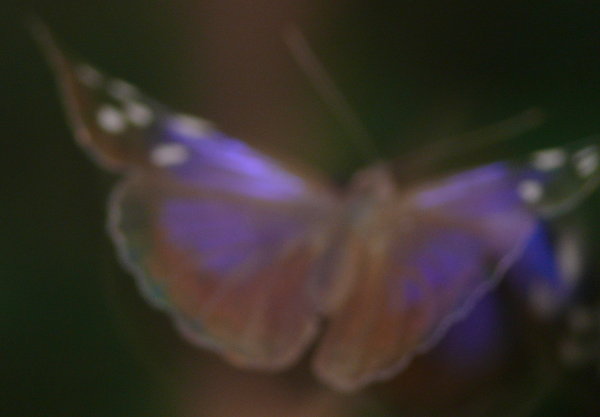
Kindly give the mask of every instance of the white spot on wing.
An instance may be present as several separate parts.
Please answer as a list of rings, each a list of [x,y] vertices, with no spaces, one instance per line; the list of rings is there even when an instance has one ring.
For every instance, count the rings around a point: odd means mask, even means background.
[[[109,105],[102,105],[98,110],[96,116],[96,120],[99,127],[104,131],[111,134],[118,134],[123,132],[127,129],[127,124],[125,119],[123,115],[118,109],[113,106]]]
[[[599,163],[598,146],[590,146],[580,150],[573,155],[573,160],[577,173],[582,177],[587,177],[594,173],[598,169]]]
[[[539,170],[546,171],[554,170],[563,166],[567,158],[567,154],[563,149],[555,148],[541,151],[534,153],[532,163],[535,168]]]
[[[141,103],[134,101],[130,101],[125,103],[124,110],[127,117],[135,126],[142,127],[146,127],[151,124],[154,118],[153,111],[147,106]]]
[[[529,203],[536,203],[542,198],[543,194],[543,184],[537,180],[529,179],[521,182],[518,186],[518,191],[523,200]]]
[[[107,87],[107,91],[109,95],[118,100],[122,101],[126,101],[131,99],[139,95],[138,89],[134,86],[122,80],[118,79],[113,79],[109,81]]]
[[[214,129],[211,123],[203,119],[192,116],[180,114],[172,118],[170,122],[172,128],[178,133],[184,136],[191,137],[199,139],[203,139],[214,131]]]
[[[102,74],[92,67],[86,64],[81,64],[75,69],[76,75],[80,82],[86,86],[92,88],[98,88],[102,84],[103,78]]]
[[[173,166],[183,164],[189,157],[189,152],[185,146],[175,143],[168,144],[162,144],[153,149],[150,156],[153,163],[159,166]]]

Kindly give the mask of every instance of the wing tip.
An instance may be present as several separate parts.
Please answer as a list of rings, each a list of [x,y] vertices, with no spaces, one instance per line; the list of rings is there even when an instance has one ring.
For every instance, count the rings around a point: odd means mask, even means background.
[[[67,61],[59,46],[55,36],[43,19],[36,15],[29,15],[24,20],[24,24],[33,39],[44,56],[56,72]]]

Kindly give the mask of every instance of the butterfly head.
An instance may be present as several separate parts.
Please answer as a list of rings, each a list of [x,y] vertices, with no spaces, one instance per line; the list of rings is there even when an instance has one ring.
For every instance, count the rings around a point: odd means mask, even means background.
[[[349,195],[359,196],[362,198],[366,198],[375,202],[380,202],[388,199],[397,193],[397,184],[392,171],[387,164],[381,163],[360,171],[352,178]]]

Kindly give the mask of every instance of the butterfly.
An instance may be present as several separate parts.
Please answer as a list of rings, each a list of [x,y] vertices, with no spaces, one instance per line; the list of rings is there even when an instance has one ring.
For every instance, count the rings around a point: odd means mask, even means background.
[[[296,172],[275,159],[222,132],[206,120],[174,112],[126,82],[112,77],[63,53],[47,33],[40,37],[56,70],[77,141],[99,165],[124,177],[111,195],[108,228],[124,267],[132,273],[148,302],[170,315],[180,332],[193,343],[214,351],[236,366],[269,371],[289,369],[311,348],[313,373],[328,386],[341,391],[355,391],[375,381],[391,378],[407,366],[415,355],[428,350],[512,269],[532,278],[526,283],[545,295],[545,305],[557,309],[568,290],[545,233],[544,223],[572,208],[600,182],[599,140],[593,139],[559,148],[547,149],[520,160],[495,162],[456,173],[426,177],[406,183],[397,180],[390,163],[378,162],[356,173],[347,187],[337,187],[324,178]]]

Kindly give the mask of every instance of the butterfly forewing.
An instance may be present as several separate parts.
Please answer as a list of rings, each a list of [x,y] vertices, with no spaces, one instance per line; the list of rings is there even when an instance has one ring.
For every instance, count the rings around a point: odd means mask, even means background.
[[[551,219],[561,215],[574,207],[588,194],[596,188],[600,182],[600,137],[591,137],[571,144],[562,148],[554,148],[536,152],[528,160],[514,164],[521,173],[521,180],[518,186],[522,197],[542,218]]]
[[[159,104],[145,96],[133,86],[121,80],[107,76],[86,63],[67,57],[54,41],[51,34],[43,27],[36,29],[36,34],[55,70],[61,90],[66,109],[77,140],[94,159],[107,169],[121,171],[126,170],[134,164],[143,163],[147,158],[145,145],[150,138],[157,134],[154,129],[160,121],[163,111]]]

